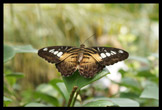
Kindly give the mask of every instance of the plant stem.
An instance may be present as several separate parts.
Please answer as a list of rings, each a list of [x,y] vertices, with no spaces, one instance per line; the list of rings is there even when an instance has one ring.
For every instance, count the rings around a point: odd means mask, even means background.
[[[72,103],[72,108],[74,106],[76,99],[80,91],[80,88],[76,93],[76,94]]]
[[[70,95],[70,97],[68,102],[68,106],[69,108],[72,102],[73,96],[74,98],[74,93],[75,93],[78,87],[76,86],[74,86]]]

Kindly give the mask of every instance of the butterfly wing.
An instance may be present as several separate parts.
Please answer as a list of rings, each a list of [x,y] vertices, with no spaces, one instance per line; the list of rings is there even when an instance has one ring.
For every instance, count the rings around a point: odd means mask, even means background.
[[[61,71],[61,75],[64,76],[68,77],[69,76],[73,74],[77,69],[77,60],[76,62],[77,58],[77,54],[73,54],[73,55],[68,56],[66,59],[61,62],[56,64],[56,68],[57,68],[60,73]]]
[[[46,60],[50,63],[58,63],[62,61],[68,57],[68,56],[72,54],[67,54],[67,51],[74,49],[74,47],[70,46],[50,46],[52,47],[47,47],[43,48],[38,51],[38,55]]]
[[[53,47],[49,47],[43,48],[38,51],[38,55],[46,60],[51,63],[55,63],[57,68],[60,73],[61,71],[62,76],[69,76],[73,74],[78,68],[81,75],[87,78],[91,78],[97,73],[102,70],[105,66],[111,65],[118,62],[119,61],[125,60],[129,56],[128,52],[125,51],[121,49],[109,47],[100,47],[84,48],[84,51],[83,58],[79,64],[78,63],[77,59],[78,53],[80,50],[81,49],[70,46],[51,46]]]
[[[77,55],[78,48],[77,48],[70,46],[54,46],[50,47],[47,47],[43,48],[38,51],[38,55],[46,60],[51,63],[55,63],[56,67],[63,77],[64,76],[69,76],[76,71],[77,67],[77,62],[76,64],[77,57],[78,53]]]
[[[84,55],[82,61],[80,63],[79,67],[79,71],[80,75],[84,76],[86,78],[91,78],[97,73],[102,70],[105,66],[104,65],[100,65],[90,54],[84,53]]]
[[[104,65],[106,66],[111,65],[120,61],[127,59],[129,55],[128,52],[127,52],[124,50],[116,48],[108,47],[93,47],[91,48],[85,48],[88,50],[92,51],[90,54],[91,56],[99,62],[99,64]]]

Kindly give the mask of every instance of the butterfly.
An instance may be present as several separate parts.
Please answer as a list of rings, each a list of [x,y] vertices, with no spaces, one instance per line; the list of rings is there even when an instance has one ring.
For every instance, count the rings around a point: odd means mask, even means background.
[[[58,70],[61,74],[62,76],[66,77],[70,76],[77,70],[79,71],[80,75],[86,78],[90,78],[94,77],[96,73],[100,72],[105,66],[108,66],[123,60],[127,59],[129,55],[127,51],[118,48],[108,47],[97,47],[85,48],[85,45],[81,43],[80,48],[79,48],[71,46],[52,46],[43,48],[39,50],[38,51],[38,55],[46,60],[50,63],[55,63],[55,65]]]

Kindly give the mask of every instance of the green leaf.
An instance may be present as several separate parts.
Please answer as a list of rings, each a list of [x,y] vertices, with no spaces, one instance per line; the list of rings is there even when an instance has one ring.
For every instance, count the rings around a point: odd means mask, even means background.
[[[13,58],[15,54],[14,48],[10,46],[6,45],[4,45],[4,48],[3,59],[4,57],[3,61],[4,63]]]
[[[67,104],[69,96],[67,95],[70,95],[66,93],[69,93],[64,91],[68,91],[67,90],[64,83],[63,82],[63,80],[58,79],[54,79],[49,82],[53,87],[53,88],[57,89],[57,90],[65,99]],[[61,84],[62,82],[63,84]],[[59,85],[59,83],[60,83],[60,84]]]
[[[3,97],[3,101],[8,102],[12,102],[12,99],[8,98],[4,96]]]
[[[11,77],[20,78],[24,77],[24,74],[20,72],[14,72],[16,73],[6,74],[5,73],[5,77]]]
[[[32,102],[27,104],[26,103],[25,107],[46,107],[48,106],[41,103]]]
[[[36,98],[40,98],[45,101],[54,105],[55,106],[59,106],[59,104],[58,100],[54,97],[45,93],[37,92],[38,91],[34,92],[34,97]]]
[[[51,96],[56,97],[58,96],[58,92],[54,87],[53,89],[52,85],[48,84],[42,84],[40,85],[36,88],[37,93],[38,92],[40,92]]]
[[[148,59],[144,57],[134,56],[130,56],[129,59],[136,60],[136,61],[140,61],[141,62],[149,65],[150,64]]]
[[[60,82],[56,84],[58,88],[59,88],[61,93],[65,99],[67,104],[68,101],[70,96],[70,94],[67,90],[64,83],[62,82]]]
[[[4,55],[3,53],[4,58],[3,61],[4,63],[8,61],[9,60],[10,60],[14,57],[16,53],[25,53],[27,52],[30,53],[28,52],[37,53],[37,50],[35,49],[30,45],[16,46],[14,46],[4,45]]]
[[[108,69],[104,68],[102,72],[98,73],[97,75],[92,78],[85,78],[78,73],[80,72],[76,71],[72,76],[67,77],[63,77],[64,82],[67,89],[69,93],[71,92],[74,86],[78,86],[78,90],[79,89],[95,81],[100,79],[101,78],[105,76],[109,73]]]
[[[156,75],[152,74],[150,70],[150,68],[146,68],[148,69],[144,68],[140,70],[139,71],[137,74],[137,76],[148,78],[150,78],[155,77],[156,79]]]
[[[6,106],[13,101],[11,100],[13,99],[8,98],[4,96],[3,95],[4,106]]]
[[[30,45],[24,45],[22,46],[14,46],[14,49],[16,53],[25,53],[28,52],[26,53],[32,52],[33,53],[37,53],[37,50],[35,49]]]
[[[140,96],[135,92],[136,91],[132,92],[128,91],[130,92],[120,92],[120,98],[126,98],[124,97],[131,98],[136,98]]]
[[[108,106],[115,106],[116,105],[120,107],[139,107],[139,103],[138,102],[131,99],[125,98],[108,98],[105,97],[101,98],[96,98],[91,101],[94,103],[93,101],[101,101],[105,107],[106,105],[106,100],[108,105],[109,104]],[[85,104],[84,105],[84,106],[88,104],[88,103],[92,104],[89,102]]]
[[[110,100],[115,104],[121,107],[139,107],[139,103],[138,102],[131,99],[125,98],[111,98]]]
[[[93,101],[89,102],[83,106],[87,107],[102,107],[113,106],[114,105],[111,101],[103,100],[97,100],[99,101]]]
[[[136,90],[138,91],[136,92],[140,91],[140,86],[139,82],[136,82],[138,81],[132,78],[124,77],[126,78],[122,78],[122,80],[120,84],[120,85],[125,86],[130,88],[130,87]]]
[[[140,96],[140,98],[148,98],[155,99],[159,100],[159,88],[155,85],[150,85],[146,86],[144,90]]]

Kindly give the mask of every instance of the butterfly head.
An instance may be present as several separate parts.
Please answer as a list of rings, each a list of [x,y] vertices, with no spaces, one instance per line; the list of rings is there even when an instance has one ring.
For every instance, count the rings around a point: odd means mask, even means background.
[[[93,35],[89,37],[83,42],[81,43],[80,41],[81,46],[80,44],[80,48],[85,48],[84,42],[85,43],[87,41],[89,41],[87,40],[95,35],[94,33]]]
[[[80,48],[85,48],[85,46],[86,45],[82,44],[81,43]]]

